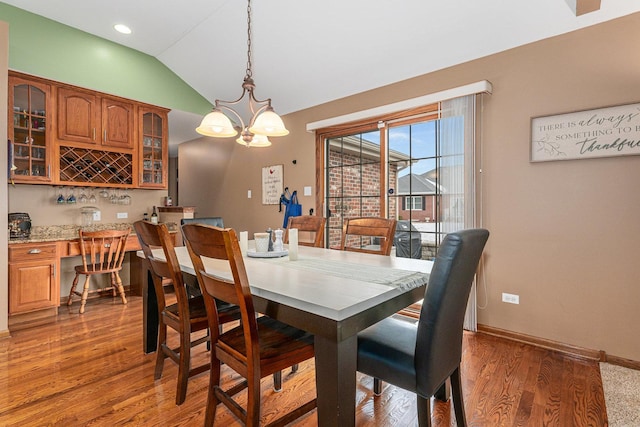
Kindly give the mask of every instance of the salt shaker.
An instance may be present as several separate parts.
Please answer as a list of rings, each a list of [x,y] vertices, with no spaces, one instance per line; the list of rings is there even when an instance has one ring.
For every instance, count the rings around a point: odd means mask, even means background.
[[[273,251],[278,252],[283,252],[284,250],[283,237],[283,231],[282,229],[278,229],[274,231],[275,237],[275,241],[273,245]]]

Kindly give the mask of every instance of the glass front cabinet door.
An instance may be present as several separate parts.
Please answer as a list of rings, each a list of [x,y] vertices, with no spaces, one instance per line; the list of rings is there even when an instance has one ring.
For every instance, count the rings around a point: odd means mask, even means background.
[[[40,182],[44,183],[52,181],[51,160],[52,156],[51,131],[51,88],[48,84],[37,81],[33,81],[10,75],[9,80],[9,101],[8,142],[10,146],[10,175],[13,182],[27,183]]]
[[[167,188],[167,182],[168,149],[167,110],[140,107],[140,118],[142,125],[140,156],[140,182],[138,186],[148,188]]]

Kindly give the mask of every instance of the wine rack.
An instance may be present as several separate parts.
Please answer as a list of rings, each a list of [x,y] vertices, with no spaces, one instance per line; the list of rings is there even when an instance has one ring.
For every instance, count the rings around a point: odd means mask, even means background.
[[[123,153],[64,146],[60,146],[60,171],[59,182],[64,183],[76,184],[80,183],[118,185],[133,185],[133,156],[129,153]]]

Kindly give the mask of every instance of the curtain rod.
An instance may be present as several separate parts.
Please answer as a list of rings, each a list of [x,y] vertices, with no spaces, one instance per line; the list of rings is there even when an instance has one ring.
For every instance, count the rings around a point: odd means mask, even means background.
[[[306,131],[311,132],[320,129],[354,121],[363,120],[367,118],[388,114],[404,110],[434,103],[456,98],[468,95],[482,93],[492,94],[492,84],[486,80],[482,80],[477,82],[410,99],[348,114],[309,123],[306,126]]]

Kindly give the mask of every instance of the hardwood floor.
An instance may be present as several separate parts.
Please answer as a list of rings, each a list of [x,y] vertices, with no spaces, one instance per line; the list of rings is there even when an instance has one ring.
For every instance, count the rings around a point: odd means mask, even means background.
[[[162,380],[153,381],[155,354],[143,355],[141,334],[142,306],[141,297],[130,297],[126,307],[117,299],[102,298],[88,304],[84,315],[77,314],[77,306],[61,308],[57,323],[14,332],[11,337],[0,341],[0,426],[85,426],[89,425],[174,426],[202,426],[209,375],[203,374],[189,380],[186,403],[175,406],[175,379],[178,371],[174,363],[167,360]],[[470,426],[607,426],[607,419],[598,363],[576,359],[554,352],[481,334],[465,333],[462,375],[467,418]],[[387,384],[380,397],[372,397],[372,378],[358,375],[357,400],[357,426],[417,426],[415,395]],[[315,394],[313,362],[302,364],[297,374],[285,374],[282,393],[273,392],[269,378],[263,380],[263,420],[277,418],[278,413]],[[454,426],[452,407],[449,403],[433,403],[433,426]],[[239,425],[229,412],[220,405],[215,425],[232,426]],[[292,425],[305,427],[317,425],[314,411]],[[196,358],[208,358],[205,345],[195,349]],[[223,371],[224,381],[235,381],[236,377],[228,368]]]

